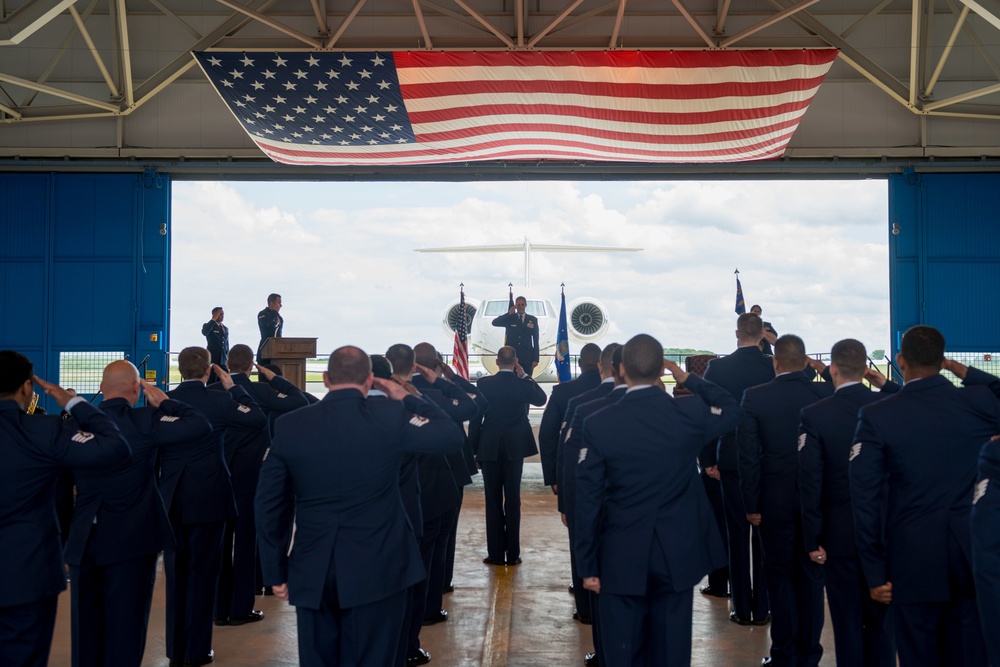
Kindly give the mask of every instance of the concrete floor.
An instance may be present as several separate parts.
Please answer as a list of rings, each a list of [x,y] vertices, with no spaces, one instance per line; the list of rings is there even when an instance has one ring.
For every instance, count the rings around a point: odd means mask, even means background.
[[[589,627],[572,621],[573,599],[568,593],[569,565],[567,536],[556,509],[555,497],[542,483],[540,463],[526,462],[522,491],[522,565],[512,568],[496,568],[480,563],[486,553],[482,480],[467,488],[460,523],[454,582],[455,592],[444,597],[450,621],[422,629],[422,646],[432,654],[432,666],[582,667],[584,653],[593,650]],[[267,613],[263,622],[243,626],[215,628],[212,641],[219,667],[288,667],[298,664],[295,609],[273,597],[257,597],[257,607]],[[694,594],[692,666],[701,667],[755,666],[766,655],[769,647],[768,627],[741,627],[728,620],[728,601]],[[143,667],[165,667],[163,571],[158,576]],[[61,595],[50,666],[70,666],[70,598],[68,593]],[[826,651],[820,667],[835,666],[832,632],[827,619],[822,642]]]

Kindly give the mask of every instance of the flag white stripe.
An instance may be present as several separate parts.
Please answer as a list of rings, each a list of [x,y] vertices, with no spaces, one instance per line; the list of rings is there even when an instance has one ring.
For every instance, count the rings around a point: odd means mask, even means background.
[[[510,105],[542,104],[606,110],[618,112],[683,113],[695,116],[711,112],[742,111],[757,108],[771,108],[785,104],[806,101],[814,96],[819,87],[770,95],[732,96],[689,100],[685,99],[610,98],[575,94],[531,93],[482,93],[462,95],[447,95],[435,97],[404,99],[408,113],[417,113],[456,109]]]
[[[756,84],[821,77],[830,69],[832,62],[814,65],[800,64],[784,66],[669,67],[533,66],[483,66],[397,67],[397,73],[401,86],[421,84],[433,85],[448,82],[501,81],[506,80],[522,82],[531,81],[561,82],[574,81],[593,83],[657,85],[704,85],[734,83]]]
[[[568,130],[583,128],[613,132],[644,134],[668,137],[679,137],[753,130],[800,119],[807,110],[804,108],[795,112],[754,119],[692,125],[677,125],[665,126],[661,124],[623,122],[549,114],[509,114],[469,117],[446,121],[414,124],[413,129],[416,135],[424,135],[432,133],[460,131],[465,129],[486,128],[492,126],[545,124],[566,126]]]

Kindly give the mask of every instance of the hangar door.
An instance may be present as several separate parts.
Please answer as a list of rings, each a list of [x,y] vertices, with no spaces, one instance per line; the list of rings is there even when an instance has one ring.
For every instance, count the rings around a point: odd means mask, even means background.
[[[913,324],[926,324],[938,328],[945,336],[949,356],[994,373],[1000,372],[1000,265],[1000,174],[919,174],[910,172],[892,176],[889,183],[890,261],[890,314],[893,352],[897,351],[901,334]]]
[[[0,174],[0,289],[4,302],[0,333],[0,349],[14,349],[31,358],[39,376],[90,397],[98,392],[101,370],[110,361],[127,357],[138,366],[148,354],[143,376],[161,383],[167,370],[165,337],[168,331],[170,178],[148,171],[143,174]],[[56,409],[54,402],[39,401],[49,411]]]

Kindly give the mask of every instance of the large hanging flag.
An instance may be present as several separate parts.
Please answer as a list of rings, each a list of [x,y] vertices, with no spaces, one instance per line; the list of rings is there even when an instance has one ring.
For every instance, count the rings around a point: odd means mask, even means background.
[[[466,380],[470,380],[467,337],[468,331],[468,324],[466,318],[466,311],[464,295],[464,282],[460,287],[459,319],[455,331],[453,354],[453,363],[458,374]]]
[[[253,141],[275,162],[303,165],[398,165],[477,161],[538,159],[672,163],[737,162],[776,158],[782,154],[839,51],[834,49],[762,51],[428,52],[200,52],[194,54],[207,76]]]
[[[740,280],[738,276],[740,274],[737,268],[734,273],[736,274],[736,295],[735,310],[736,314],[741,315],[746,313],[745,303]]]
[[[566,304],[565,294],[563,289],[561,300],[561,306],[556,344],[555,361],[559,382],[566,382],[571,380],[571,376],[569,346]]]

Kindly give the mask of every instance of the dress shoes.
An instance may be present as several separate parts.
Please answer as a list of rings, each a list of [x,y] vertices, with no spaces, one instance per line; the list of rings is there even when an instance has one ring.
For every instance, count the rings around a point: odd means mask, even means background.
[[[733,611],[730,611],[729,618],[732,621],[742,626],[749,626],[753,624],[751,620],[739,617],[734,609]]]
[[[570,595],[574,595],[575,593],[575,586],[572,584],[571,583],[568,587],[568,591]]]
[[[591,625],[592,621],[589,616],[581,615],[578,611],[574,611],[572,616],[573,620],[577,621],[585,625]]]
[[[757,626],[764,626],[768,625],[771,621],[771,615],[767,614],[763,619],[755,619],[752,621],[752,625]]]
[[[416,653],[406,659],[406,663],[407,667],[411,667],[419,665],[423,665],[429,663],[431,659],[431,654],[423,649],[422,648],[418,648]]]
[[[439,610],[437,613],[429,617],[425,617],[422,621],[421,626],[429,626],[448,621],[448,612],[445,610]]]
[[[273,590],[271,586],[265,586],[263,594],[266,596],[272,596],[274,595]]]
[[[522,563],[522,559],[518,557],[518,558],[511,560],[506,561],[505,565],[510,566],[514,566],[518,565]]]
[[[200,667],[212,663],[214,660],[214,650],[210,649],[208,654],[202,658],[181,660],[179,659],[172,659],[169,663],[169,667]]]
[[[599,667],[599,660],[598,656],[596,652],[586,653],[584,660],[585,667]]]
[[[772,666],[772,658],[770,657],[766,657],[761,660],[760,666],[761,664],[761,667],[770,667],[771,664]]]
[[[482,563],[489,565],[501,566],[505,565],[505,561],[501,559],[495,559],[488,556],[488,557],[483,558]]]
[[[229,625],[229,620],[225,618],[216,618],[218,619],[214,619],[214,625],[220,627]]]
[[[707,596],[711,596],[721,598],[728,598],[731,596],[727,591],[714,588],[709,585],[704,585],[699,588],[700,593]]]
[[[230,618],[228,622],[229,626],[237,626],[255,622],[262,621],[264,617],[264,612],[260,610],[253,610],[245,616]]]
[[[448,584],[448,585],[444,587],[443,592],[445,594],[454,592],[454,587],[452,584]]]

